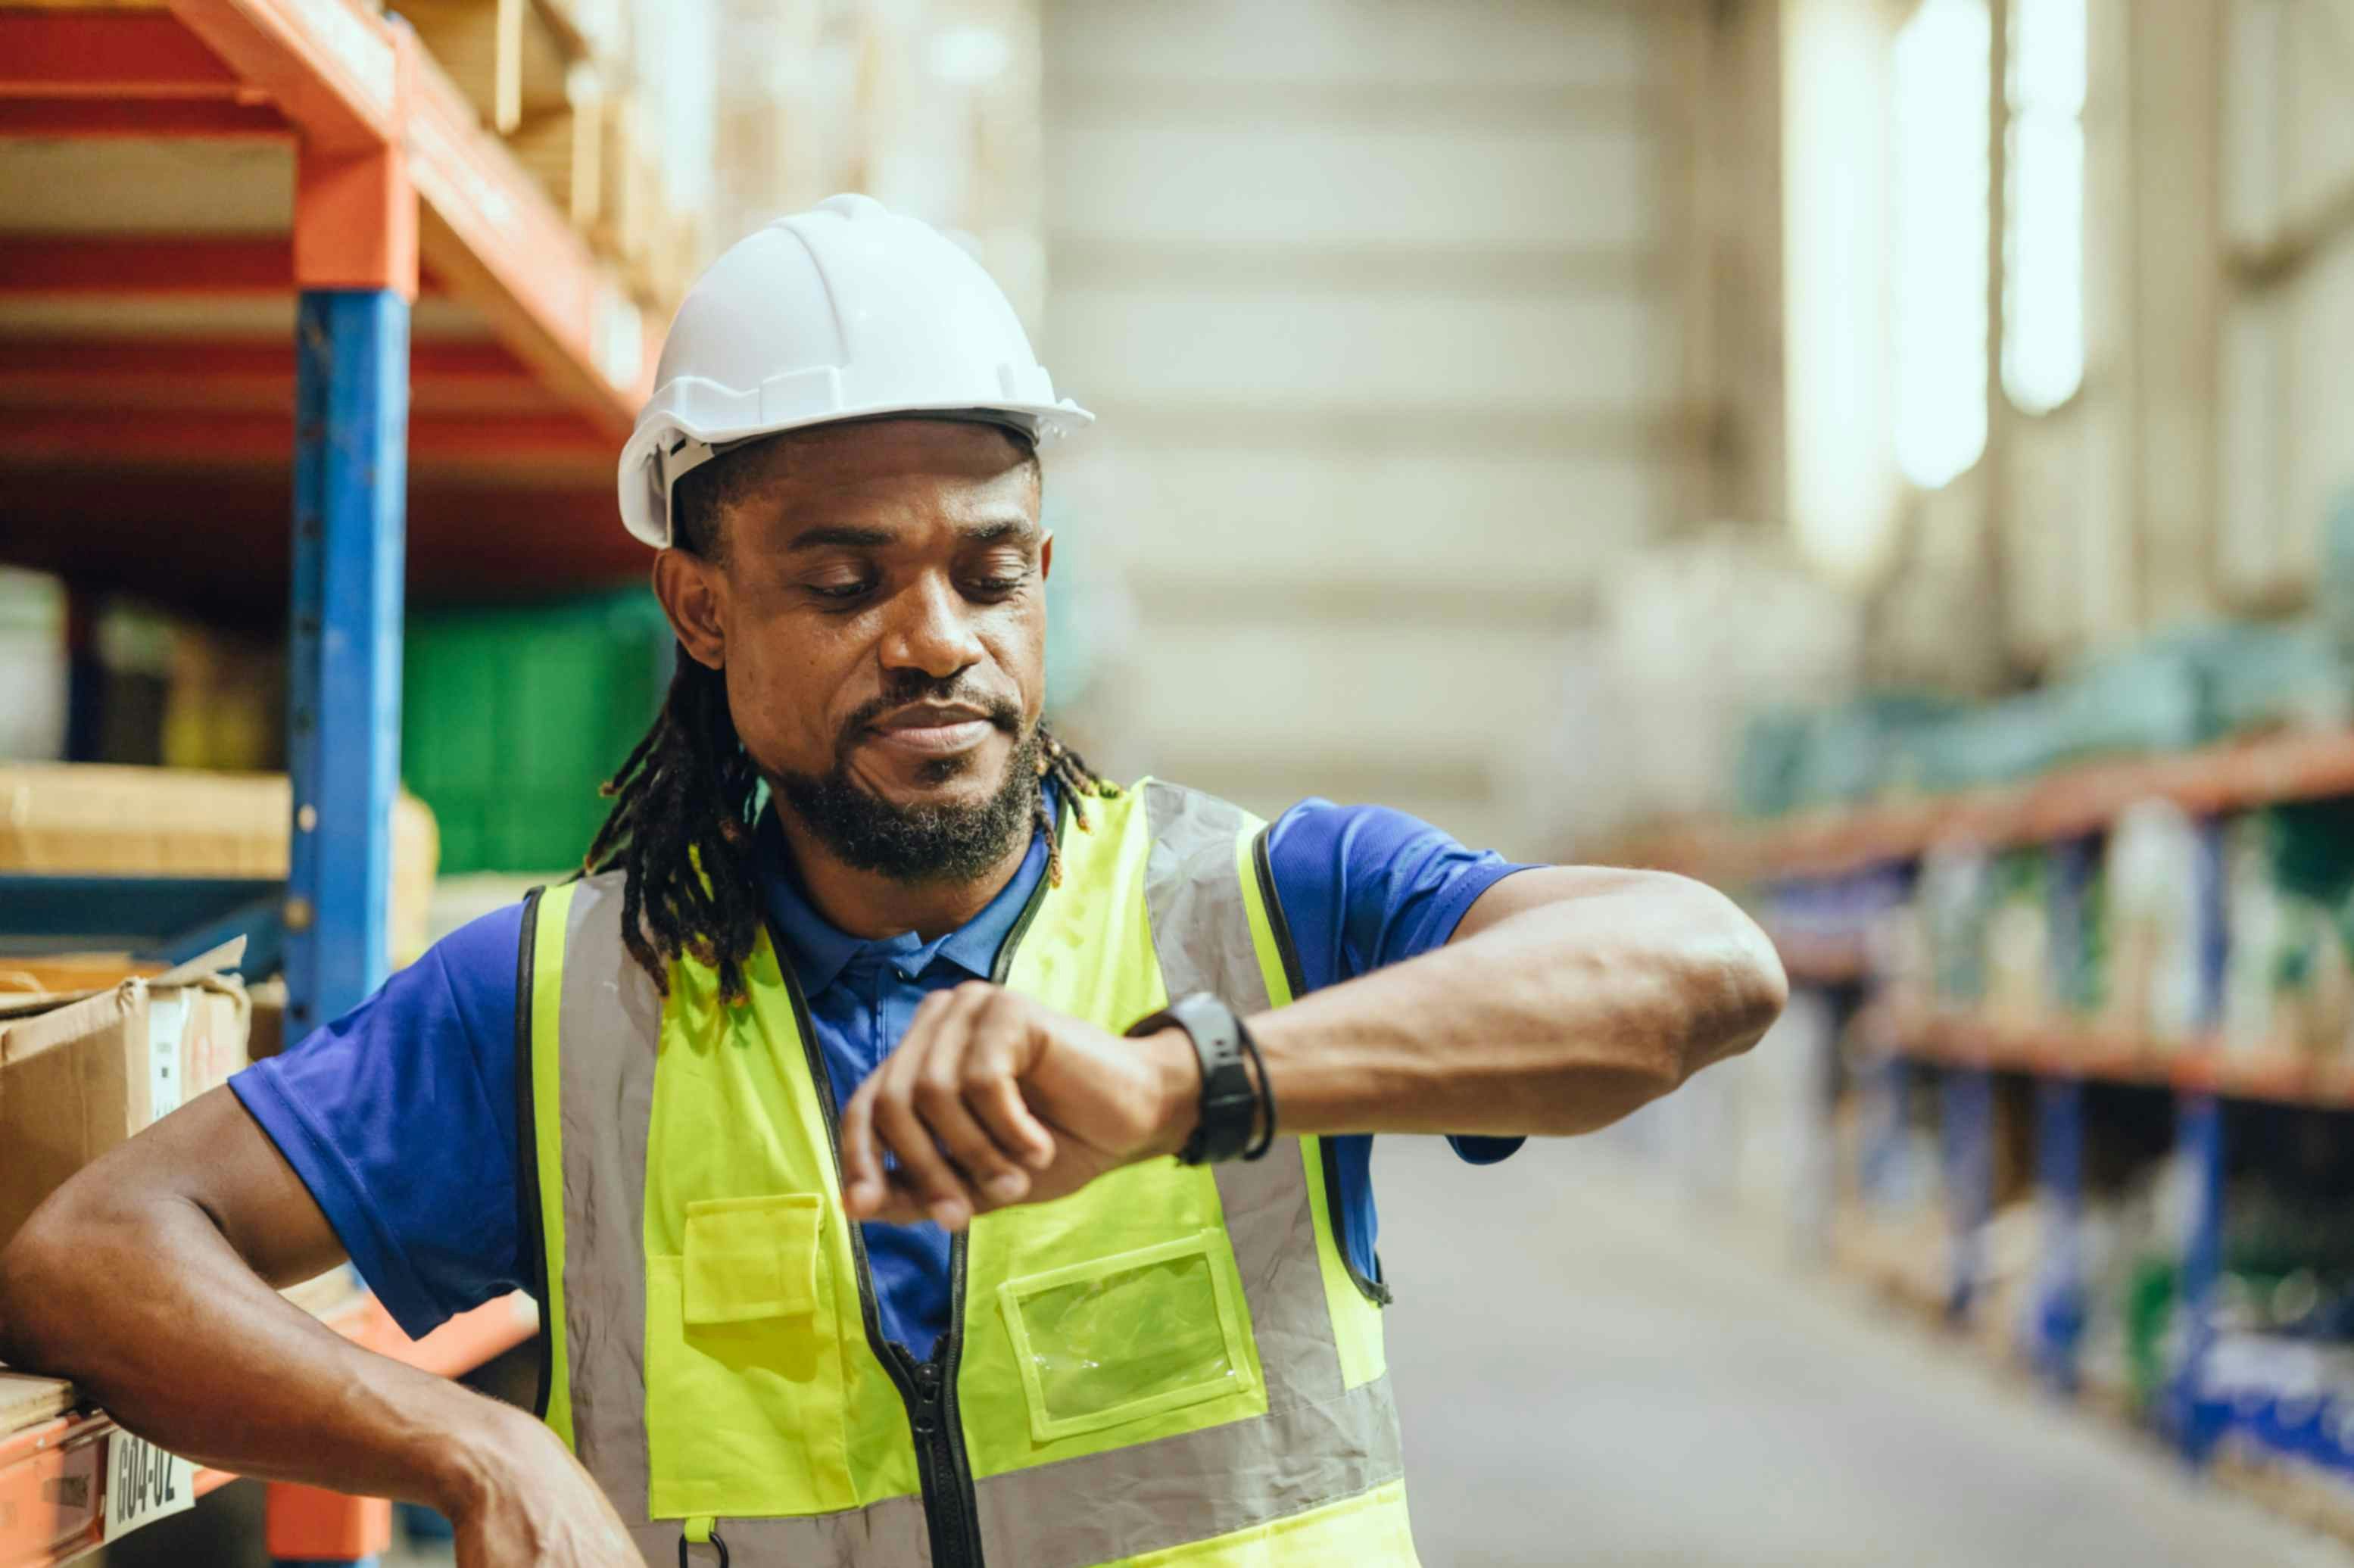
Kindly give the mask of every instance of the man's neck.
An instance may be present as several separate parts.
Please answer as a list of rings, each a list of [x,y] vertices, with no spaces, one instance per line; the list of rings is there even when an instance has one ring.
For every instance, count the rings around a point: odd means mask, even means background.
[[[786,810],[775,811],[807,898],[815,912],[839,930],[864,940],[884,939],[912,931],[928,943],[965,925],[981,913],[1019,872],[1031,848],[1031,836],[1019,834],[993,867],[969,881],[910,884],[853,867],[832,853]]]

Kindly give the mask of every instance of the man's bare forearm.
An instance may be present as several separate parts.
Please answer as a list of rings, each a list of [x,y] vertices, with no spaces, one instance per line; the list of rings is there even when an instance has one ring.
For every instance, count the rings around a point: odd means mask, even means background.
[[[1503,880],[1483,895],[1482,905],[1511,888],[1520,901],[1443,948],[1316,993],[1250,1022],[1276,1092],[1284,1131],[1561,1135],[1594,1130],[1682,1083],[1693,1071],[1753,1045],[1781,1011],[1787,982],[1765,935],[1723,895],[1679,877],[1604,872],[1534,871]],[[1575,890],[1575,896],[1544,897],[1548,890]]]
[[[272,1287],[311,1277],[343,1260],[343,1245],[300,1180],[228,1089],[207,1094],[83,1170],[37,1213],[0,1257],[0,1358],[25,1370],[69,1378],[128,1427],[189,1458],[249,1474],[429,1503],[451,1513],[481,1485],[483,1460],[535,1422],[460,1386],[356,1348],[282,1298]]]
[[[111,1201],[88,1191],[60,1195],[0,1256],[0,1358],[27,1370],[69,1378],[124,1425],[175,1452],[208,1466],[458,1510],[483,1481],[482,1458],[520,1414],[456,1384],[355,1347],[281,1298],[244,1264],[204,1210],[185,1199]]]

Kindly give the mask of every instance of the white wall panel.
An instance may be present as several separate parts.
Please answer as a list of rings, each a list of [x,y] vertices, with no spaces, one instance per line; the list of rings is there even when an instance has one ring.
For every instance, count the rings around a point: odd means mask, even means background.
[[[1341,82],[1612,86],[1654,79],[1664,69],[1652,15],[1671,0],[1632,0],[1617,5],[1556,0],[1464,0],[1441,5],[1424,0],[1076,0],[1049,7],[1049,64],[1063,75],[1253,81],[1318,79]]]
[[[1285,0],[1279,4],[1049,0],[1044,20],[1049,301],[1042,346],[1060,387],[1098,409],[1104,426],[1055,458],[1048,488],[1071,559],[1119,560],[1135,604],[1136,632],[1094,728],[1113,771],[1154,769],[1273,811],[1306,793],[1386,801],[1483,843],[1541,852],[1532,760],[1555,734],[1564,630],[1591,613],[1606,563],[1670,524],[1680,462],[1702,461],[1698,423],[1682,411],[1675,242],[1676,108],[1667,46],[1679,7],[1532,0]]]
[[[1561,637],[1542,628],[1400,626],[1379,629],[1267,619],[1223,622],[1158,622],[1148,614],[1144,625],[1153,649],[1140,677],[1141,701],[1152,718],[1154,754],[1216,757],[1257,741],[1293,755],[1349,761],[1392,749],[1418,754],[1426,769],[1434,757],[1477,758],[1492,746],[1504,750],[1525,731],[1550,723]]]
[[[1456,596],[1505,586],[1582,591],[1614,552],[1652,535],[1665,523],[1671,497],[1659,463],[1641,453],[1484,452],[1426,447],[1393,448],[1370,454],[1287,446],[1246,449],[1131,441],[1115,424],[1087,439],[1104,444],[1103,461],[1082,456],[1049,481],[1050,507],[1070,501],[1076,547],[1113,553],[1126,561],[1148,596],[1152,581],[1246,570],[1261,580],[1300,589],[1333,580],[1424,583]]]
[[[1338,408],[1404,405],[1461,408],[1502,406],[1659,408],[1673,397],[1675,365],[1672,310],[1666,298],[1623,292],[1529,298],[1465,299],[1426,294],[1331,293],[1312,297],[1185,296],[1157,289],[1087,287],[1059,290],[1053,310],[1058,384],[1076,395],[1128,405],[1228,403],[1244,407],[1317,401]]]
[[[1045,148],[1048,212],[1056,235],[1198,246],[1366,246],[1437,249],[1562,248],[1580,250],[1643,249],[1661,242],[1664,207],[1659,149],[1640,124],[1390,129],[1301,123],[1108,123],[1093,116],[1059,122]]]
[[[2287,337],[2289,425],[2285,442],[2286,473],[2280,490],[2293,559],[2306,566],[2317,565],[2319,531],[2330,511],[2354,494],[2354,243],[2342,240],[2321,256],[2294,287],[2288,308],[2293,324]]]

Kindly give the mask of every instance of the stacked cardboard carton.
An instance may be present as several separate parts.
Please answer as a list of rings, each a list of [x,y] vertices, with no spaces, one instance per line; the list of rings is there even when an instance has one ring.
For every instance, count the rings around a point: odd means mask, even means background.
[[[242,941],[154,978],[133,974],[103,987],[78,991],[0,993],[0,1245],[5,1243],[48,1194],[82,1167],[194,1097],[219,1086],[247,1063],[248,1000],[242,983],[228,970],[243,949]]]

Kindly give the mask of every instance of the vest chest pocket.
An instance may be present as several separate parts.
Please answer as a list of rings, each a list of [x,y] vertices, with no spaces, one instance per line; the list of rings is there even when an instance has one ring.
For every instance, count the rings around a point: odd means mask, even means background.
[[[823,1202],[816,1193],[695,1202],[687,1204],[683,1261],[683,1321],[688,1329],[810,1315],[815,1308],[817,1245]]]
[[[997,1293],[1023,1385],[1034,1439],[1044,1443],[1255,1388],[1253,1363],[1245,1348],[1230,1245],[1222,1232],[1204,1230],[1188,1237],[1003,1282]]]
[[[854,1502],[847,1458],[839,1332],[822,1267],[825,1199],[807,1192],[689,1202],[678,1255],[649,1255],[646,1363],[646,1419],[652,1518],[703,1514],[791,1514],[832,1511]]]

